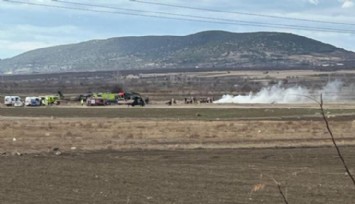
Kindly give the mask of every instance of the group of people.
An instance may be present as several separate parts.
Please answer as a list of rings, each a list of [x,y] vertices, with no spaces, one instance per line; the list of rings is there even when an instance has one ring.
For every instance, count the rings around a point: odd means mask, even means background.
[[[205,97],[207,98],[202,97],[198,98],[194,97],[185,97],[184,100],[184,104],[191,104],[208,103],[213,103],[214,99],[213,97]],[[177,104],[176,100],[173,98],[167,102],[165,103],[168,105],[170,105]]]
[[[189,98],[185,98],[184,101],[185,104],[189,104],[204,103],[213,103],[214,99],[213,97],[209,97],[205,98],[201,97],[202,98],[190,97]]]

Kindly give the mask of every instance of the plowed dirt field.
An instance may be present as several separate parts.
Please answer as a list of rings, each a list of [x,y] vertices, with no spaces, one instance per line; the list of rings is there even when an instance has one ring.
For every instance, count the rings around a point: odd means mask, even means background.
[[[283,203],[277,184],[278,182],[289,203],[355,203],[354,187],[342,165],[331,142],[327,131],[317,109],[299,108],[295,109],[268,107],[245,109],[223,108],[110,108],[52,107],[54,108],[0,108],[0,203],[192,203]],[[355,173],[355,126],[353,109],[334,108],[327,110],[331,127],[351,172]]]

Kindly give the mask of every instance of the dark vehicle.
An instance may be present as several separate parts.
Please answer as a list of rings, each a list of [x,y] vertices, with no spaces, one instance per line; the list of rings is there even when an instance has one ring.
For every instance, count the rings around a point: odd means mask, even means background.
[[[86,102],[88,98],[89,100],[90,96],[91,98],[93,94],[91,93],[87,93],[79,95],[78,100],[79,101],[83,100],[84,101]]]
[[[58,95],[61,101],[81,101],[83,100],[84,102],[88,101],[86,100],[94,95],[91,93],[90,92],[78,95],[73,94],[71,95],[65,95],[65,97],[61,91],[58,91]]]
[[[137,96],[133,98],[133,101],[131,105],[134,106],[138,105],[143,106],[145,105],[145,101],[141,98],[143,97],[138,96],[140,97]]]
[[[116,104],[123,105],[140,106],[145,106],[146,104],[146,100],[143,99],[141,95],[135,92],[121,92],[120,94],[119,92],[119,97]],[[149,102],[149,99],[148,100]]]

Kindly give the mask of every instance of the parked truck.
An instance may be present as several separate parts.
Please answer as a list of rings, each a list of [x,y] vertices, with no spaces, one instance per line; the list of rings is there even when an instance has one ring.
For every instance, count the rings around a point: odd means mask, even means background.
[[[106,101],[106,103],[110,104],[112,103],[116,104],[119,97],[118,93],[94,93],[92,96],[92,97],[97,98],[101,98]]]
[[[17,107],[22,106],[24,105],[21,99],[21,97],[17,96],[5,96],[4,99],[4,104],[7,106],[13,106]]]
[[[25,106],[40,106],[41,104],[41,99],[40,97],[32,96],[28,96],[30,97],[26,97],[25,100]]]
[[[60,100],[59,96],[51,95],[47,95],[49,96],[40,96],[41,100],[41,105],[46,105],[44,106],[51,105],[58,105],[60,104]]]

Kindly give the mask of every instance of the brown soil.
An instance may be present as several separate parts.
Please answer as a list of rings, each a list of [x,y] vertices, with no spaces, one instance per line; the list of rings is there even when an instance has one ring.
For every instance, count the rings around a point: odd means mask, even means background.
[[[322,204],[329,203],[353,203],[355,199],[354,187],[342,168],[333,148],[303,148],[299,149],[211,149],[168,151],[134,151],[122,152],[112,151],[65,153],[59,156],[50,153],[46,154],[34,154],[19,156],[0,156],[1,169],[0,174],[0,200],[4,203],[168,203],[277,203],[283,203],[281,196],[273,180],[280,182],[289,203],[317,203]],[[341,148],[350,165],[354,165],[355,151],[353,147]]]
[[[309,110],[269,109],[247,109],[247,112],[225,109],[208,110],[200,109],[171,109],[172,113],[164,109],[123,109],[122,117],[115,117],[94,116],[104,110],[108,112],[115,110],[110,108],[98,109],[81,108],[85,112],[80,112],[78,108],[55,108],[21,109],[5,108],[0,110],[0,140],[0,203],[167,203],[283,203],[282,199],[274,180],[280,183],[289,203],[355,203],[354,187],[346,174],[329,138],[322,120],[308,118]],[[329,118],[330,124],[351,171],[355,174],[355,140],[354,136],[355,124],[351,116],[338,121],[336,114]],[[18,110],[31,110],[26,117],[22,117],[23,112]],[[250,114],[253,120],[243,119],[245,113]],[[180,114],[182,119],[171,117],[176,113]],[[38,117],[28,117],[35,112]],[[285,120],[286,114],[294,114]],[[228,115],[238,114],[237,118]],[[71,111],[76,112],[69,117]],[[196,117],[196,111],[201,115]],[[58,115],[49,118],[54,113]],[[349,109],[344,112],[353,112]]]

